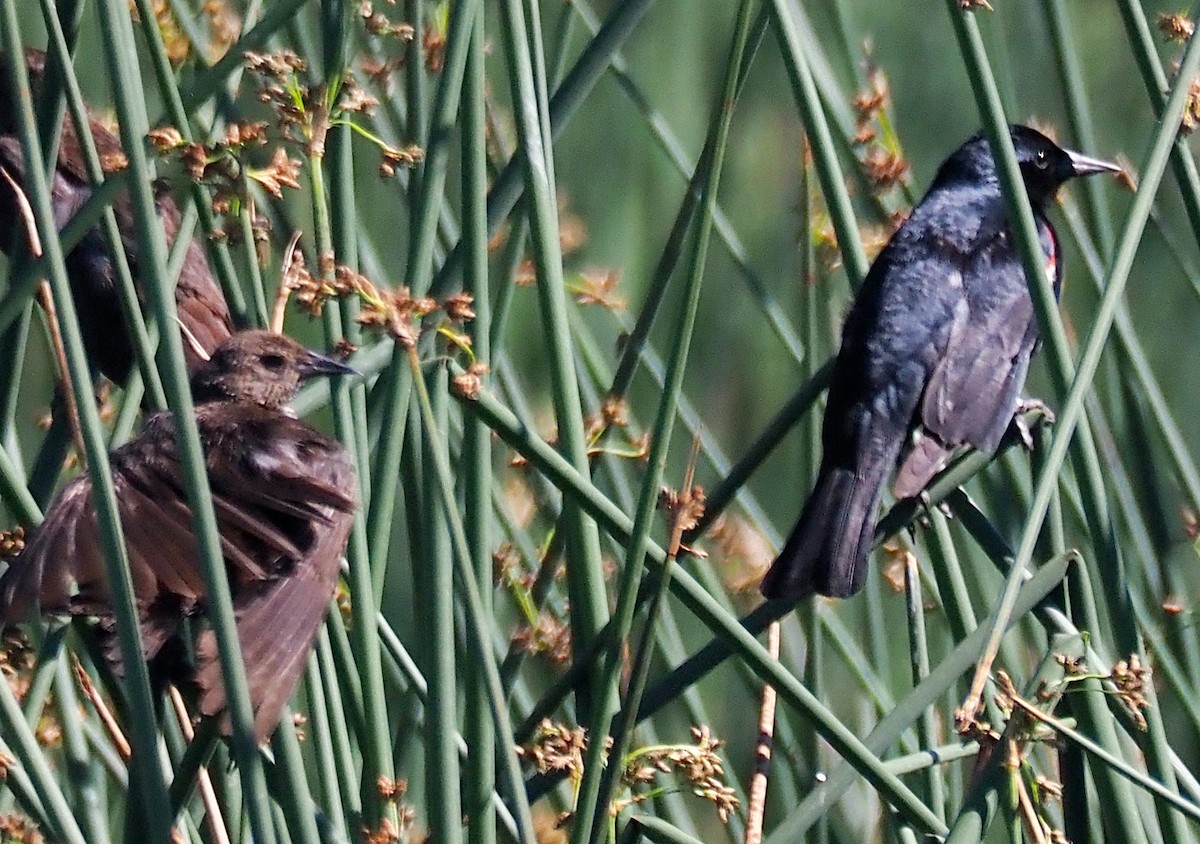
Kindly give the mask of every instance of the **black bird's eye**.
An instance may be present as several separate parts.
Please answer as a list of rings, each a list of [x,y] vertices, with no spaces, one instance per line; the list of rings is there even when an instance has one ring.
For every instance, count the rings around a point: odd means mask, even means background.
[[[1046,169],[1049,163],[1048,157],[1045,151],[1043,150],[1037,152],[1035,158],[1035,164],[1038,169]]]
[[[285,358],[281,355],[272,353],[266,353],[261,358],[261,362],[267,369],[275,371],[282,369],[286,362]]]

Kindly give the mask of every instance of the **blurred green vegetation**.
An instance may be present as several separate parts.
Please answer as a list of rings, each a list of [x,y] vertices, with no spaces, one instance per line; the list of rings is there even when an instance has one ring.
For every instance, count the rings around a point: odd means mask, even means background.
[[[1088,634],[1112,664],[1118,626],[1104,603],[1105,590],[1136,592],[1156,673],[1166,658],[1179,663],[1169,682],[1154,674],[1165,731],[1121,733],[1122,711],[1111,686],[1104,733],[1075,703],[1074,725],[1095,731],[1139,773],[1161,739],[1194,771],[1200,764],[1200,653],[1193,614],[1200,583],[1194,549],[1196,506],[1172,461],[1189,462],[1200,444],[1200,255],[1174,179],[1168,169],[1124,295],[1135,333],[1190,454],[1172,455],[1142,385],[1110,338],[1087,410],[1106,459],[1107,494],[1129,583],[1096,568],[1101,543],[1080,499],[1071,461],[1034,563],[1049,572],[1060,518],[1067,548],[1078,547],[1088,563],[1071,569],[1094,592],[1100,621]],[[745,250],[736,260],[714,234],[681,392],[728,463],[746,454],[806,379],[832,354],[851,288],[825,232],[830,225],[773,21],[755,55],[733,114],[718,195],[719,206]],[[583,235],[563,256],[568,291],[615,273],[622,310],[568,302],[584,400],[576,425],[597,414],[626,332],[642,309],[687,184],[652,130],[649,115],[675,139],[691,176],[724,86],[739,4],[697,0],[655,0],[621,52],[625,78],[606,72],[553,146],[561,225]],[[878,244],[889,213],[903,214],[922,193],[941,160],[982,125],[946,4],[839,0],[783,2],[776,6],[808,24],[805,59],[816,70],[864,239]],[[877,554],[866,595],[841,603],[818,600],[785,617],[781,662],[859,739],[909,699],[916,647],[907,633],[919,617],[930,629],[924,656],[935,669],[962,638],[944,577],[961,574],[972,617],[983,626],[1004,583],[974,525],[935,517],[905,535],[924,572],[924,613],[905,604],[902,554]],[[1061,11],[1074,44],[1096,142],[1084,152],[1140,165],[1158,128],[1116,3],[1088,0],[995,0],[996,9],[974,11],[1009,119],[1055,129],[1062,140],[1078,147],[1045,14],[1052,5]],[[429,434],[412,399],[401,496],[390,545],[369,565],[387,574],[379,606],[423,672],[447,649],[456,651],[459,675],[474,676],[476,653],[427,636],[422,572],[454,520],[438,508],[431,454],[445,447],[463,500],[471,471],[461,456],[464,428],[471,423],[439,379],[443,360],[456,352],[444,343],[420,347],[435,405],[448,404],[447,422]],[[726,623],[758,606],[756,579],[803,504],[814,472],[818,404],[749,475],[731,512],[750,540],[701,539],[710,556],[680,563],[726,605]],[[766,661],[744,653],[686,688],[638,734],[639,741],[685,741],[698,711],[726,742],[726,773],[745,796]],[[524,571],[564,561],[562,501],[578,503],[578,490],[522,449],[494,443],[496,520],[485,537],[534,552]],[[516,286],[506,330],[493,350],[490,390],[540,437],[553,441],[557,425],[545,310],[534,286]],[[383,288],[405,285],[414,224],[423,218],[402,179],[380,180],[377,148],[359,137],[353,143],[354,230],[366,275]],[[1090,195],[1073,185],[1052,213],[1067,255],[1063,314],[1075,352],[1093,323],[1099,299],[1069,219],[1098,244],[1101,274],[1108,265],[1132,193],[1107,179]],[[782,705],[765,824],[769,835],[838,766],[828,726],[809,712]],[[376,713],[395,742],[394,763],[424,829],[444,799],[427,772],[433,743],[412,679],[385,660],[388,696]],[[1135,825],[1148,841],[1170,840],[1175,828],[1139,788],[1140,821],[1107,806],[1119,780],[1091,756],[1064,808],[1039,802],[1047,817],[1119,841]],[[810,841],[921,840],[910,809],[890,809],[864,777],[879,775],[858,757],[853,786],[812,825]],[[989,527],[1013,549],[1021,539],[1040,458],[1012,449],[965,486]],[[509,90],[513,48],[499,34],[506,3],[484,3],[493,176],[517,148],[519,114]],[[873,90],[885,92],[882,134],[909,166],[904,183],[874,196],[860,177],[852,99]],[[585,16],[604,20],[628,2],[527,3],[540,12],[551,82],[593,43]],[[955,742],[953,713],[966,689],[967,673],[911,714],[901,739],[869,751],[872,762]],[[4,447],[29,461],[42,435],[35,423],[49,402],[51,370],[41,331],[31,332],[20,411]],[[653,638],[652,690],[716,634],[678,600],[671,600]],[[1024,688],[1063,642],[1050,638],[1051,616],[1024,615],[1001,649],[1000,665]],[[703,802],[662,795],[621,815],[654,814],[707,842],[741,839],[745,809],[726,827]],[[568,667],[545,657],[510,655],[513,724],[520,724]],[[272,294],[288,229],[300,230],[311,257],[314,225],[307,184],[271,210],[277,222],[264,272]],[[941,802],[926,770],[903,780],[950,825],[971,790],[974,757],[947,764]],[[591,480],[631,520],[646,472],[635,459],[599,458]],[[85,96],[100,109],[112,101],[90,3],[75,65]],[[503,659],[513,635],[527,628],[530,596],[503,584],[485,635]],[[310,1],[274,38],[321,67],[320,3]],[[680,295],[689,261],[680,260],[648,346],[667,359],[685,311]],[[649,431],[664,390],[642,367],[627,400],[635,434]],[[329,839],[359,831],[351,797],[361,783],[325,782],[308,743],[303,773],[317,798],[341,791],[351,821]],[[388,392],[373,365],[364,450],[376,458]],[[350,717],[346,763],[371,792],[368,727]],[[399,117],[426,113],[442,74],[425,72],[426,100],[416,108],[406,97],[404,67],[397,69],[390,93]],[[672,488],[682,483],[693,436],[677,424],[662,481]],[[778,305],[795,343],[790,347],[769,324],[746,282],[747,268]],[[218,104],[217,116],[263,119],[250,80]],[[1022,775],[1064,778],[1071,759],[1042,745]],[[456,226],[464,216],[456,137],[444,197]],[[335,339],[321,323],[292,310],[287,329],[317,346]],[[588,727],[594,714],[574,704],[596,694],[588,688],[552,709],[556,721]],[[622,539],[604,538],[604,572],[615,584],[628,557]],[[41,11],[23,2],[19,9],[24,43],[44,44]],[[727,472],[706,447],[695,480],[712,494]],[[1028,390],[1060,410],[1043,358],[1036,359]],[[554,625],[571,621],[564,582],[544,595]],[[342,679],[362,667],[360,642],[338,652],[336,638],[332,650]],[[153,123],[163,109],[139,38],[147,110]],[[425,26],[444,36],[449,4],[424,3]],[[1084,628],[1081,587],[1074,579],[1063,617]],[[1020,838],[1019,816],[1008,808],[989,839]],[[389,143],[413,140],[388,114],[372,126]],[[310,393],[306,409],[329,428],[338,410]],[[1154,49],[1168,69],[1183,49],[1154,32]],[[560,784],[547,802],[550,814],[571,808],[572,790]],[[493,290],[507,279],[503,245],[490,256]],[[503,244],[529,212],[520,205],[502,226]],[[370,336],[363,355],[390,355],[389,339]],[[1141,7],[1151,24],[1177,7],[1149,2]],[[480,699],[451,691],[454,703],[477,715]],[[435,273],[454,239],[444,237],[433,250]],[[184,87],[202,74],[192,61],[179,74]],[[667,524],[658,518],[650,536],[665,545]],[[1193,782],[1170,788],[1199,803]],[[202,4],[175,0],[170,5],[195,15]],[[518,452],[541,471],[510,466]],[[375,3],[396,18],[409,6]],[[208,127],[215,112],[206,108],[195,122]],[[0,501],[1,528],[15,518]],[[526,767],[536,796],[544,783]],[[60,755],[46,754],[63,780]],[[108,779],[114,805],[125,795]],[[590,384],[593,362],[607,371]]]

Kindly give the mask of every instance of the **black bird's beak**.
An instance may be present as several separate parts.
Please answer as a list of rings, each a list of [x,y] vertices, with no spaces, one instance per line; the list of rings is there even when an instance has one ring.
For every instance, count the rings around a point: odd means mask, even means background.
[[[1065,150],[1071,162],[1073,169],[1073,175],[1077,177],[1106,172],[1120,173],[1124,169],[1115,163],[1092,157],[1070,150]]]
[[[353,368],[336,361],[326,356],[308,350],[305,355],[297,364],[297,370],[302,380],[319,375],[327,375],[336,376],[361,374]]]

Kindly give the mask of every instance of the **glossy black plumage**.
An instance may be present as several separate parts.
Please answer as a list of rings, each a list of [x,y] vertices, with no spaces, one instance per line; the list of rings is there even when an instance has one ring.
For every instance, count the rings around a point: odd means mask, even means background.
[[[977,134],[943,162],[930,189],[875,260],[847,318],[840,350],[832,370],[822,434],[823,456],[817,482],[787,542],[760,586],[768,598],[798,599],[811,592],[845,598],[863,587],[881,492],[888,473],[903,455],[894,486],[898,498],[917,496],[959,445],[968,444],[988,453],[996,448],[1015,411],[1038,335],[1032,302],[987,139]],[[1113,165],[1067,151],[1029,127],[1011,126],[1011,135],[1057,293],[1062,271],[1055,235],[1044,213],[1059,186],[1072,177],[1120,169]]]
[[[270,734],[295,687],[333,593],[356,502],[356,485],[351,458],[338,443],[282,409],[305,377],[348,370],[275,333],[256,331],[234,335],[192,376],[196,410],[254,711],[256,736],[261,740]],[[174,418],[168,412],[152,415],[140,435],[110,456],[147,660],[153,660],[179,631],[183,619],[203,612],[207,592],[198,557],[177,448]],[[38,613],[102,616],[110,616],[111,604],[88,477],[82,475],[66,486],[48,508],[46,518],[0,580],[0,617],[8,624],[29,620]],[[212,631],[205,628],[196,641],[198,662],[191,678],[199,688],[199,711],[214,716],[225,709],[225,694]],[[109,637],[105,653],[119,665],[115,640]]]
[[[85,347],[95,367],[114,382],[124,383],[133,365],[134,354],[115,282],[115,269],[99,226],[91,228],[65,258]],[[194,240],[190,242],[175,290],[179,319],[208,353],[232,332],[228,305],[208,266],[202,247]],[[64,226],[93,193],[87,177],[82,149],[72,120],[64,119],[56,166],[50,185],[52,207],[57,226]],[[19,184],[24,184],[25,164],[15,125],[15,110],[6,74],[0,72],[0,166]],[[17,198],[7,180],[0,178],[0,248],[8,252],[16,242],[24,242],[24,224],[18,213]],[[138,248],[129,193],[122,191],[112,206],[134,281],[138,280]],[[119,139],[89,113],[89,126],[102,162],[123,157]],[[180,225],[180,211],[167,191],[156,191],[156,206],[168,244],[173,244]],[[41,51],[26,50],[26,64],[35,99],[44,77],[46,57]],[[190,371],[202,361],[186,341],[183,348]]]

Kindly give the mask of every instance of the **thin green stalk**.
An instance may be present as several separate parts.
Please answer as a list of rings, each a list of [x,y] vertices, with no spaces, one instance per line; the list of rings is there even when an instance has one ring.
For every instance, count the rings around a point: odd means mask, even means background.
[[[981,748],[975,740],[963,743],[955,743],[934,747],[891,759],[886,762],[887,767],[896,774],[901,775],[917,772],[932,766],[940,766],[976,756]]]
[[[332,172],[330,195],[332,240],[339,262],[356,272],[360,269],[358,244],[361,233],[355,198],[355,176],[351,126],[343,124],[330,128],[327,156]],[[369,423],[366,384],[356,383],[348,387],[354,435],[352,441],[355,449],[363,511],[369,514],[373,505],[375,487],[371,473]],[[363,342],[363,331],[358,319],[361,309],[360,299],[352,296],[343,298],[339,303],[342,336],[351,346],[358,347]],[[382,593],[382,584],[372,581],[378,595]],[[385,573],[385,565],[379,564],[378,571]]]
[[[413,348],[409,350],[410,359],[428,460],[435,475],[444,518],[448,521],[455,565],[455,581],[464,604],[465,628],[474,657],[482,668],[488,691],[488,698],[500,749],[501,770],[509,790],[510,806],[517,821],[521,839],[526,844],[534,844],[532,820],[516,755],[509,714],[490,636],[490,628],[483,616],[467,539],[459,517],[446,454],[441,442],[420,371],[420,363]]]
[[[121,650],[129,670],[128,681],[132,708],[135,713],[132,734],[134,765],[145,809],[162,804],[166,794],[157,751],[157,733],[147,671],[141,657],[142,652],[133,592],[101,425],[93,399],[92,386],[50,201],[44,168],[36,164],[45,160],[34,127],[34,118],[15,9],[11,0],[5,0],[0,18],[4,50],[7,54],[10,88],[16,100],[17,124],[24,159],[32,165],[27,168],[25,184],[50,273],[51,293],[59,316],[61,336],[67,353],[68,378],[79,410],[79,423],[93,486],[93,505],[96,511]],[[145,813],[146,828],[166,835],[168,824],[149,810]]]
[[[373,616],[378,603],[375,597],[364,517],[360,512],[355,514],[347,550],[349,565],[349,583],[352,606],[352,636],[356,653],[354,661],[363,695],[364,728],[360,744],[364,759],[362,796],[367,825],[374,830],[386,822],[398,829],[398,821],[394,804],[384,800],[376,784],[380,778],[395,780],[395,773],[389,731],[379,643],[374,631]],[[315,244],[321,275],[327,279],[332,276],[334,258],[329,210],[324,175],[323,158],[315,152],[308,157],[309,186],[313,209]],[[335,427],[339,440],[352,446],[356,441],[356,431],[351,412],[349,391],[352,383],[343,382],[330,387]],[[341,336],[342,329],[339,311],[334,301],[324,307],[323,322],[327,344],[333,346]]]
[[[271,739],[271,746],[274,752],[276,761],[273,772],[276,786],[273,790],[284,812],[291,841],[303,844],[316,844],[320,840],[313,802],[290,707],[285,707],[279,725]]]
[[[906,726],[911,723],[966,671],[974,664],[986,639],[987,631],[979,627],[963,640],[890,712],[879,721],[863,742],[873,752],[882,753],[892,744]],[[780,843],[799,840],[852,785],[858,773],[851,765],[842,764],[828,774],[825,780],[814,788],[798,806],[775,829],[767,841]],[[1072,552],[1045,563],[1023,585],[1014,618],[1019,618],[1036,606],[1059,585],[1073,562],[1078,564],[1079,558]]]
[[[464,287],[474,298],[475,317],[468,327],[477,360],[491,361],[491,318],[486,211],[487,170],[485,97],[486,83],[484,60],[485,34],[483,10],[480,6],[476,11],[462,84],[462,220],[465,255]],[[481,610],[485,617],[494,617],[492,555],[492,457],[490,432],[481,421],[467,413],[464,419],[462,455],[464,486],[464,522],[480,594]],[[466,716],[464,730],[469,748],[464,795],[470,844],[496,844],[496,820],[491,800],[496,788],[496,734],[487,703],[486,680],[473,664],[466,672]]]
[[[175,420],[180,457],[206,586],[206,608],[216,636],[233,735],[232,747],[241,775],[251,825],[260,842],[274,841],[261,765],[253,737],[253,716],[208,480],[190,393],[179,333],[163,330],[159,352],[165,374],[164,389]],[[127,156],[140,259],[140,281],[161,327],[175,324],[175,296],[165,277],[166,252],[151,190],[151,173],[141,141],[148,128],[134,99],[140,100],[141,88],[128,60],[133,51],[133,33],[127,8],[115,0],[102,3],[104,15],[101,28],[108,67],[114,85],[122,142]],[[165,804],[151,801],[151,810]]]
[[[196,181],[189,184],[189,192],[198,214],[205,237],[206,253],[225,297],[235,324],[240,326],[254,324],[264,328],[265,322],[255,322],[251,319],[242,288],[238,282],[226,240],[216,236],[218,229],[212,209],[212,200],[206,188]],[[150,47],[149,52],[160,94],[164,102],[172,126],[178,130],[185,141],[194,141],[189,116],[195,114],[195,108],[186,107],[176,83],[164,40],[149,0],[136,0],[143,34]],[[255,240],[251,237],[244,240],[246,247],[253,257]],[[235,46],[230,52],[241,58],[245,52]],[[261,292],[261,279],[255,278],[255,289]],[[186,251],[186,242],[175,244]],[[141,104],[143,118],[145,105]]]
[[[1127,0],[1119,0],[1116,4],[1126,31],[1126,35],[1154,114],[1159,121],[1175,122],[1169,118],[1169,100],[1165,93],[1169,88],[1169,81],[1163,69],[1145,12],[1141,4]],[[1185,138],[1180,136],[1175,138],[1171,156],[1176,179],[1182,196],[1190,230],[1200,239],[1200,173]],[[1180,70],[1175,77],[1176,86],[1180,79],[1189,79]]]
[[[1048,27],[1051,44],[1067,107],[1067,116],[1073,136],[1084,150],[1096,149],[1096,136],[1091,111],[1086,102],[1083,73],[1080,67],[1074,32],[1068,24],[1064,5],[1053,0],[1042,0],[1042,8]],[[1090,223],[1105,255],[1111,251],[1114,236],[1110,214],[1109,204],[1106,200],[1102,182],[1087,178],[1082,185]]]
[[[676,416],[676,405],[689,353],[712,228],[712,220],[732,115],[726,104],[732,102],[738,87],[742,58],[749,35],[752,2],[744,0],[739,8],[730,55],[727,59],[725,85],[713,111],[712,123],[716,126],[710,170],[700,181],[704,185],[701,206],[686,284],[681,294],[685,303],[673,341],[664,387],[652,433],[648,466],[635,512],[631,543],[627,544],[613,624],[602,659],[589,727],[590,740],[585,761],[584,774],[577,796],[572,841],[579,844],[601,835],[608,816],[607,809],[616,792],[621,766],[614,761],[623,759],[629,748],[641,692],[634,687],[626,698],[624,724],[614,733],[611,751],[603,737],[609,734],[619,702],[623,646],[630,633],[646,559],[646,544],[655,516]],[[651,637],[655,616],[648,616],[644,637]],[[666,571],[670,571],[672,557],[667,556]],[[664,590],[659,586],[659,601]]]
[[[90,757],[83,729],[83,721],[71,671],[66,660],[59,657],[55,662],[54,700],[62,733],[65,768],[69,775],[74,804],[82,817],[82,825],[87,841],[93,844],[106,844],[109,840],[108,829],[104,812],[98,761]]]
[[[424,0],[404,0],[404,18],[413,28],[413,37],[407,46],[404,77],[406,108],[405,136],[410,143],[423,144],[430,136],[428,123],[429,117],[426,102],[426,77],[424,39],[427,26]],[[410,242],[415,243],[421,239],[420,230],[427,225],[427,217],[417,210],[422,208],[421,195],[424,176],[423,168],[410,173],[408,188],[409,207],[414,210],[410,217]],[[447,87],[444,74],[441,88]]]
[[[350,738],[350,725],[352,719],[347,717],[343,696],[347,692],[341,684],[341,676],[336,666],[331,631],[341,630],[345,634],[340,617],[332,614],[331,618],[320,632],[315,652],[325,695],[325,706],[328,713],[334,758],[337,774],[337,787],[342,799],[344,811],[348,823],[354,825],[363,812],[363,799],[358,785],[362,771],[361,758],[356,758]],[[357,676],[350,665],[345,672],[350,676]],[[347,832],[352,836],[358,831],[352,826]]]
[[[134,351],[138,369],[147,388],[148,399],[153,407],[162,408],[166,404],[160,376],[154,365],[155,344],[142,313],[121,235],[111,208],[105,207],[101,216],[101,229],[113,266],[114,274],[126,328]],[[64,74],[55,63],[48,67],[47,80],[52,77],[61,84],[65,102],[70,111],[88,179],[94,184],[102,184],[106,180],[92,135],[88,114],[70,59],[69,43],[58,15],[46,7],[47,0],[42,0],[44,21],[47,27],[49,42],[47,56],[63,58]],[[51,179],[55,168],[48,161],[47,178]],[[54,125],[60,125],[62,110],[57,110]]]
[[[560,445],[575,471],[588,473],[588,454],[566,310],[552,160],[547,154],[549,139],[543,137],[537,89],[545,83],[535,79],[524,13],[518,0],[503,0],[501,20],[506,43],[505,56],[511,82],[517,128],[521,143],[520,157],[525,178],[534,260]],[[568,590],[571,606],[572,640],[576,648],[586,648],[609,616],[596,523],[573,504],[564,507],[562,523],[566,533]]]
[[[683,253],[684,244],[706,189],[705,181],[713,171],[710,163],[716,148],[716,135],[719,125],[717,121],[710,121],[705,143],[693,169],[688,169],[688,165],[680,159],[678,166],[687,179],[686,191],[648,285],[646,297],[622,347],[608,394],[617,398],[623,397],[629,390],[638,364],[648,352],[647,345],[650,332],[655,322],[672,275]],[[738,84],[728,104],[732,108],[736,101],[767,22],[761,14],[754,26],[754,32],[750,39],[753,49],[746,51],[742,60],[745,65],[737,73]]]
[[[33,790],[24,789],[21,795],[27,799],[32,795],[38,803],[29,802],[23,807],[36,817],[41,817],[56,836],[73,844],[81,844],[88,840],[83,833],[41,747],[25,719],[8,683],[0,683],[0,725],[9,751],[25,775],[23,781]]]
[[[670,588],[705,626],[732,642],[736,651],[760,678],[776,686],[781,698],[813,718],[836,751],[854,759],[864,776],[906,812],[906,816],[922,829],[936,830],[942,828],[934,817],[902,784],[883,773],[878,759],[870,754],[844,725],[791,675],[770,658],[765,649],[684,569],[677,569]],[[600,522],[606,531],[628,547],[633,527],[629,518],[567,463],[564,458],[525,427],[484,389],[470,398],[456,394],[461,401],[475,401],[477,411],[492,430],[516,449],[541,471],[554,478],[555,484]],[[656,543],[647,542],[647,556],[659,566],[665,558],[665,552]],[[462,370],[451,363],[452,372]]]
[[[557,137],[590,93],[607,68],[612,56],[630,37],[655,0],[619,0],[600,30],[588,44],[562,83],[558,86],[549,102],[549,114],[553,137]],[[488,235],[495,234],[502,222],[510,216],[517,203],[528,189],[525,178],[527,153],[523,145],[493,181],[488,200]],[[434,295],[447,290],[460,270],[463,253],[460,243],[451,251],[434,279],[431,289]],[[514,101],[521,102],[521,97],[514,97]],[[524,26],[520,35],[524,41]],[[5,326],[0,318],[0,329]]]
[[[315,652],[309,659],[304,676],[305,697],[308,703],[308,730],[312,738],[314,763],[313,774],[322,805],[332,826],[344,834],[349,834],[342,800],[328,708],[326,704],[325,692]]]
[[[857,290],[867,274],[869,262],[862,244],[850,199],[833,144],[832,134],[809,67],[807,55],[803,49],[792,9],[796,0],[769,0],[787,71],[813,153],[813,161],[835,232],[839,248],[852,289]]]
[[[446,58],[436,96],[428,135],[411,133],[424,130],[424,109],[410,103],[410,140],[426,143],[424,166],[412,175],[410,183],[411,213],[411,239],[406,259],[405,280],[415,296],[427,295],[433,272],[433,250],[439,212],[443,206],[447,169],[450,156],[478,0],[465,0],[454,5],[449,25]],[[392,392],[381,422],[381,436],[373,474],[381,480],[369,518],[370,549],[376,584],[381,584],[394,518],[396,487],[394,480],[399,474],[399,464],[405,428],[403,419],[408,411],[410,383],[402,372],[407,370],[407,351],[398,343],[394,348],[391,364]],[[424,73],[416,38],[410,48],[408,77],[411,98],[414,79],[423,79]],[[409,14],[419,14],[420,4],[410,3]],[[413,26],[421,27],[420,19],[413,18]]]
[[[423,596],[417,607],[417,621],[424,633],[428,690],[424,733],[427,812],[431,838],[446,844],[457,844],[463,840],[459,761],[456,744],[458,699],[454,615],[454,564],[446,518],[442,513],[437,493],[438,475],[434,472],[423,472],[425,490],[422,496],[423,554],[420,564],[425,583],[419,594]],[[431,376],[433,383],[431,392],[419,387],[418,392],[430,395],[430,416],[437,432],[448,428],[446,409],[446,370],[439,366]]]
[[[929,648],[925,622],[924,604],[916,555],[909,552],[906,556],[905,574],[910,660],[913,686],[918,685],[930,672]],[[926,770],[925,783],[925,795],[928,803],[939,818],[945,820],[946,802],[945,785],[940,768],[932,767]],[[931,705],[922,714],[917,723],[919,741],[923,747],[934,747],[937,743],[937,713]]]
[[[702,844],[699,839],[686,835],[675,827],[660,819],[647,815],[640,815],[631,819],[625,828],[625,834],[621,837],[622,844],[634,844],[643,840],[657,844]]]

